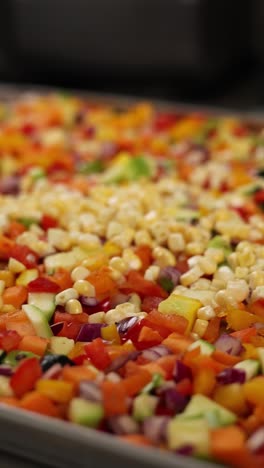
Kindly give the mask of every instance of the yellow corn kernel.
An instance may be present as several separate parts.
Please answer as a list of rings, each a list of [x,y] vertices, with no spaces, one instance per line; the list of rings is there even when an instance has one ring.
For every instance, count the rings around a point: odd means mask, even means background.
[[[121,254],[121,250],[120,246],[117,245],[110,241],[108,241],[104,244],[103,249],[104,252],[109,258],[120,255]]]
[[[71,273],[71,279],[75,282],[79,280],[83,280],[87,278],[90,273],[90,271],[86,268],[82,266],[77,266],[76,269],[75,267]]]
[[[244,267],[249,267],[253,265],[255,261],[255,255],[251,248],[245,248],[243,251],[239,252],[237,252],[237,257],[239,266]]]
[[[246,279],[248,277],[249,269],[246,267],[236,267],[235,272],[235,277],[238,279]]]
[[[185,250],[188,255],[198,255],[202,254],[204,250],[204,246],[203,243],[193,241],[195,242],[190,242],[186,245]]]
[[[25,265],[17,260],[11,257],[9,259],[8,265],[8,269],[14,273],[20,273],[26,269]]]
[[[167,249],[163,247],[158,246],[154,248],[152,252],[153,257],[155,260],[156,264],[162,268],[162,267],[171,266],[175,266],[176,262],[175,256]]]
[[[71,314],[73,315],[82,313],[82,306],[80,302],[76,299],[69,299],[71,300],[67,301],[65,308],[66,312]]]
[[[264,286],[264,271],[254,271],[250,273],[249,278],[249,287],[253,289],[253,290],[257,288],[259,286]]]
[[[196,265],[188,271],[182,275],[181,276],[180,280],[182,285],[184,286],[188,286],[195,282],[196,281],[201,277],[202,277],[204,273],[198,265]]]
[[[5,286],[8,287],[14,286],[15,282],[15,280],[14,273],[8,270],[0,270],[0,280],[4,281],[5,282]]]
[[[208,326],[208,321],[206,320],[201,319],[197,318],[194,324],[193,328],[193,332],[197,334],[201,338],[203,337],[205,333]]]
[[[202,320],[206,320],[208,321],[215,317],[215,312],[211,305],[207,305],[200,308],[197,313],[197,318]]]
[[[227,294],[231,296],[235,300],[239,302],[241,302],[248,298],[249,292],[249,287],[246,281],[244,280],[234,279],[236,280],[229,281],[227,284]]]
[[[89,281],[85,280],[78,280],[74,283],[73,287],[76,292],[80,295],[88,296],[91,297],[95,297],[95,289],[94,287]]]
[[[136,231],[134,241],[135,239],[135,243],[137,246],[142,245],[146,245],[152,247],[153,242],[150,235],[147,230],[142,230],[144,229]]]
[[[211,259],[218,264],[224,261],[225,255],[223,249],[215,248],[211,247],[207,249],[206,249],[204,253],[205,257],[207,257]]]
[[[209,275],[210,275],[214,274],[217,268],[217,264],[212,260],[208,258],[204,257],[201,257],[198,262],[199,265],[204,274]]]
[[[123,249],[128,248],[131,244],[133,240],[135,232],[134,229],[128,227],[126,228],[123,227],[123,229],[121,233],[117,235],[113,236],[112,241],[118,245]]]
[[[128,263],[122,258],[118,256],[115,256],[111,258],[109,262],[109,266],[122,273],[127,273],[129,269]]]
[[[105,312],[101,311],[103,312],[98,312],[93,314],[89,316],[89,323],[104,323],[105,313]]]
[[[171,251],[177,253],[175,252],[180,252],[184,250],[185,246],[185,241],[183,235],[180,233],[173,233],[169,235],[168,240],[168,246]]]
[[[136,312],[140,312],[141,302],[140,296],[139,295],[135,293],[131,293],[129,296],[128,302],[133,304],[135,307]]]
[[[156,281],[159,275],[160,271],[160,267],[157,265],[151,265],[151,266],[147,268],[144,274],[144,278],[147,280],[152,281]]]
[[[36,390],[41,394],[46,396],[52,400],[59,403],[65,403],[69,402],[72,398],[74,394],[74,387],[73,383],[69,382],[56,380],[46,379],[40,379],[36,384]]]
[[[76,299],[78,298],[78,294],[75,288],[69,288],[61,292],[56,295],[55,300],[56,305],[60,305],[63,306],[71,299]]]

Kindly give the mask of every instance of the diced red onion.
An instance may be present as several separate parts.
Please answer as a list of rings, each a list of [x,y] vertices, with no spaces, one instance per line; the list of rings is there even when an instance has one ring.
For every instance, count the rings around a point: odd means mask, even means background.
[[[42,375],[42,379],[55,379],[60,375],[62,368],[61,364],[57,363],[52,366]]]
[[[175,364],[175,366],[173,370],[173,377],[176,383],[177,383],[186,378],[192,380],[192,372],[189,366],[188,366],[181,361],[179,360],[177,360]]]
[[[184,445],[176,450],[175,449],[175,453],[184,456],[192,456],[194,451],[193,446],[189,444],[186,444]]]
[[[249,438],[247,442],[247,445],[250,450],[251,451],[255,453],[263,453],[264,449],[264,427],[261,427],[255,431]]]
[[[165,440],[166,438],[166,431],[168,423],[170,419],[168,416],[152,416],[148,418],[143,422],[143,432],[146,437],[154,443],[159,443]]]
[[[140,353],[139,351],[132,351],[132,352],[125,354],[123,354],[114,359],[112,362],[105,371],[107,373],[114,372],[120,369],[121,368],[129,361],[137,359]]]
[[[1,179],[0,182],[0,193],[6,195],[15,195],[19,193],[20,187],[20,178],[15,175],[9,175],[11,176],[6,176]]]
[[[104,142],[103,141],[101,148],[101,158],[105,160],[112,158],[117,153],[118,149],[117,145],[113,142],[108,141]]]
[[[169,292],[171,292],[174,288],[176,286],[179,284],[180,277],[181,275],[180,271],[176,268],[172,266],[168,266],[161,269],[158,277],[158,281],[161,286]],[[166,286],[166,282],[168,282],[168,289]]]
[[[85,342],[90,342],[97,338],[101,337],[101,329],[104,325],[99,323],[89,324],[91,323],[86,323],[84,324],[83,324],[77,336],[76,341]]]
[[[164,381],[164,383],[162,385],[155,389],[155,391],[156,395],[160,395],[164,393],[167,389],[175,388],[175,382],[171,380],[167,381]]]
[[[244,370],[235,368],[227,368],[222,371],[216,376],[216,379],[219,384],[223,384],[223,385],[235,383],[243,384],[246,380],[246,374]]]
[[[139,320],[136,316],[132,316],[134,317],[129,317],[122,320],[118,323],[117,328],[120,335],[123,335],[127,333]]]
[[[64,322],[57,322],[59,323],[54,323],[56,324],[51,325],[51,329],[53,333],[55,336],[58,335],[58,334],[62,329],[64,325]]]
[[[227,353],[231,355],[237,356],[238,355],[242,352],[243,348],[240,340],[230,335],[226,334],[222,334],[216,341],[215,344],[214,342],[216,348],[221,351]]]
[[[80,297],[79,295],[79,301],[80,301],[82,305],[89,307],[93,307],[99,304],[99,301],[94,297],[90,297],[81,295]]]
[[[7,365],[0,365],[0,375],[5,376],[7,376],[8,377],[13,375],[13,371],[11,367]]]
[[[79,387],[79,391],[80,397],[81,397],[90,401],[97,402],[101,402],[102,400],[102,392],[98,384],[92,381],[81,381]]]
[[[161,357],[162,357],[172,353],[171,352],[166,346],[162,345],[157,345],[159,346],[154,346],[148,349],[146,349],[142,352],[142,356],[150,361],[154,361]]]
[[[176,414],[181,413],[185,408],[188,402],[188,398],[187,397],[183,395],[175,389],[171,388],[164,391],[161,396],[167,409],[173,411],[175,415]]]
[[[110,428],[114,433],[119,435],[134,434],[138,433],[140,430],[139,425],[131,416],[127,415],[119,415],[117,416],[113,416],[108,419],[108,424]]]

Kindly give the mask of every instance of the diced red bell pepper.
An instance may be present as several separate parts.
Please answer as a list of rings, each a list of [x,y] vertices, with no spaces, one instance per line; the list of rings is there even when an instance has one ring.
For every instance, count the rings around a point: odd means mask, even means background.
[[[70,339],[76,340],[77,337],[82,326],[82,323],[78,322],[69,322],[65,321],[64,323],[63,321],[63,326],[62,328],[57,335],[58,336],[66,337]]]
[[[10,380],[10,385],[14,392],[17,397],[21,397],[27,392],[33,389],[35,384],[42,374],[42,369],[38,359],[34,357],[28,358],[22,361],[17,368]]]
[[[141,307],[142,311],[149,313],[150,312],[155,309],[157,309],[159,304],[162,300],[162,298],[161,297],[153,296],[145,296],[142,302]]]
[[[101,370],[104,370],[111,362],[111,360],[102,339],[100,338],[96,338],[96,339],[91,342],[92,343],[87,343],[84,348],[85,352],[86,352],[87,356],[95,367]]]
[[[28,287],[28,291],[31,292],[44,292],[57,294],[60,290],[60,287],[53,281],[47,278],[43,277],[39,277],[29,282]]]
[[[45,214],[42,217],[40,224],[40,225],[44,231],[48,230],[50,228],[56,228],[58,225],[58,221],[53,217],[49,215]]]
[[[151,281],[145,280],[143,276],[138,272],[133,270],[128,273],[127,277],[127,281],[119,288],[127,293],[134,292],[142,296],[153,296],[165,298],[169,295],[160,286]]]
[[[18,346],[21,340],[21,336],[14,330],[8,330],[0,332],[0,348],[7,352],[17,349]]]
[[[89,317],[86,313],[76,314],[75,315],[64,312],[56,311],[54,315],[53,323],[57,323],[64,322],[70,323],[72,322],[79,323],[84,324],[82,323],[87,323],[89,319]]]
[[[14,245],[11,250],[10,255],[10,256],[14,258],[25,265],[27,269],[28,268],[34,268],[37,266],[38,260],[38,255],[34,251],[27,247],[28,246],[15,244]]]

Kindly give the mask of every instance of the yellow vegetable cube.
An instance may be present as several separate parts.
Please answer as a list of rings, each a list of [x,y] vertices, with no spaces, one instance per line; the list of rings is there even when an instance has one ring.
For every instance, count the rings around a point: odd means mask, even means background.
[[[158,309],[159,313],[170,314],[175,314],[180,315],[184,317],[188,320],[188,326],[186,331],[187,333],[191,331],[199,309],[202,305],[201,302],[195,299],[175,294],[171,294],[168,298],[160,303]]]

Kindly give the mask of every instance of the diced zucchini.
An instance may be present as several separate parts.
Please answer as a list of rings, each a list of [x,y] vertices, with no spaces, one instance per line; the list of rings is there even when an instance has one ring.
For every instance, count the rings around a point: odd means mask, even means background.
[[[235,423],[238,417],[233,413],[207,397],[203,395],[195,394],[191,399],[184,411],[179,417],[185,419],[194,418],[198,417],[206,419],[209,425],[212,423],[213,427],[219,427]]]
[[[73,348],[75,343],[73,339],[70,339],[66,337],[52,336],[50,340],[49,347],[49,351],[53,354],[64,355],[68,355]]]
[[[13,367],[17,366],[19,362],[19,359],[17,359],[17,356],[23,355],[25,357],[35,357],[39,359],[41,357],[31,352],[19,350],[13,350],[15,351],[11,351],[4,357],[3,362],[5,364],[9,365]]]
[[[28,296],[28,304],[33,305],[37,307],[43,312],[49,322],[55,310],[55,294],[53,293],[37,292],[35,293],[29,293]]]
[[[168,298],[161,302],[158,307],[158,312],[166,314],[173,314],[180,315],[184,317],[188,320],[188,326],[186,331],[187,333],[191,331],[195,320],[197,315],[197,312],[202,305],[201,302],[195,299],[179,295],[172,293]]]
[[[224,253],[224,254],[226,258],[232,251],[232,250],[228,241],[223,238],[222,236],[218,235],[216,235],[210,240],[208,244],[208,248],[210,248],[221,249]]]
[[[144,393],[142,393],[135,398],[133,404],[133,409],[132,414],[134,418],[135,419],[140,422],[144,421],[147,418],[153,415],[155,411],[158,402],[158,398],[154,396]]]
[[[100,403],[91,402],[81,398],[73,398],[70,403],[69,408],[69,412],[68,414],[70,421],[86,426],[94,428],[98,427],[98,426],[104,415],[103,407]]]
[[[10,385],[10,380],[8,377],[0,375],[0,396],[3,397],[12,397],[13,395],[13,391]]]
[[[49,325],[48,321],[45,316],[43,312],[35,306],[28,304],[22,306],[23,311],[25,312],[28,318],[31,322],[38,336],[42,337],[43,338],[49,338],[53,336],[53,334]]]
[[[170,450],[175,450],[187,445],[192,447],[195,455],[205,456],[209,454],[210,437],[210,433],[208,424],[205,419],[201,418],[202,419],[183,420],[177,417],[169,422],[167,430],[167,439],[168,445]]]
[[[71,270],[82,262],[89,255],[88,251],[79,247],[74,247],[71,251],[67,252],[62,252],[47,256],[44,260],[44,264],[47,271],[52,271],[58,268],[63,268],[69,270]]]
[[[194,342],[188,347],[188,351],[191,350],[195,349],[199,347],[200,349],[200,353],[203,355],[211,355],[215,350],[215,346],[209,343],[204,340],[200,339],[198,339],[198,340]]]
[[[247,381],[249,380],[258,374],[260,369],[260,363],[258,360],[252,359],[247,359],[236,364],[234,367],[235,368],[245,371]]]
[[[147,394],[151,392],[162,385],[164,381],[164,380],[161,374],[155,373],[152,378],[151,382],[150,382],[142,389],[141,393],[147,393]]]

